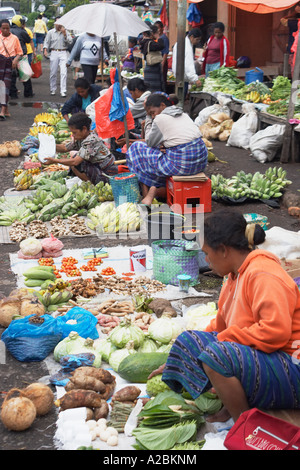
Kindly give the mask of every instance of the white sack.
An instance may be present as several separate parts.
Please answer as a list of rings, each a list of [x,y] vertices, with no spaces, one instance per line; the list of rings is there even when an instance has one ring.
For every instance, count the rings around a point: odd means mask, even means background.
[[[283,139],[285,130],[285,125],[275,124],[276,125],[269,126],[253,135],[250,140],[250,150],[253,157],[258,161],[262,163],[273,160],[277,152],[283,143]]]
[[[240,148],[249,149],[250,140],[252,136],[256,133],[258,126],[258,118],[256,110],[255,105],[251,103],[247,103],[242,106],[243,115],[233,124],[229,138],[226,145]]]

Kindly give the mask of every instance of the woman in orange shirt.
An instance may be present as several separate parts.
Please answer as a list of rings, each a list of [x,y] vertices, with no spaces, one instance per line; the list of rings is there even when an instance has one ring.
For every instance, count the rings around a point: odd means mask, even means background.
[[[8,20],[1,20],[0,37],[0,103],[1,107],[0,116],[0,120],[5,120],[8,115],[8,100],[11,81],[12,69],[16,68],[19,60],[23,53],[20,43],[18,38],[10,32],[10,24]]]
[[[213,386],[224,406],[216,420],[225,421],[231,417],[236,421],[241,413],[253,407],[268,409],[293,409],[300,408],[300,313],[300,291],[296,283],[281,266],[278,258],[270,252],[254,248],[265,240],[265,233],[259,225],[247,225],[244,215],[234,212],[221,211],[206,217],[204,224],[204,241],[202,249],[211,268],[222,277],[228,275],[220,294],[217,314],[205,331],[185,331],[174,342],[165,365],[162,378],[173,390],[179,393],[184,389],[195,399]]]

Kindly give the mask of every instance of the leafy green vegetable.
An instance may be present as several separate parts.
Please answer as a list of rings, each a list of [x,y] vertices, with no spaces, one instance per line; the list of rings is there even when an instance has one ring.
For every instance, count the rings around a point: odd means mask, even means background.
[[[194,400],[195,403],[201,412],[210,414],[214,414],[218,412],[222,407],[223,406],[222,401],[218,398],[210,398],[206,396],[204,395],[206,394],[201,394],[198,398]]]
[[[180,424],[166,428],[167,429],[140,427],[136,428],[133,432],[133,434],[136,439],[136,443],[133,447],[138,450],[146,449],[149,450],[169,450],[177,444],[181,444],[195,438],[197,430],[196,422],[187,422],[189,423]]]
[[[190,442],[186,442],[182,444],[178,444],[171,448],[171,450],[201,450],[204,444],[205,444],[205,440],[201,440],[201,441]]]
[[[285,99],[290,96],[291,90],[291,82],[288,78],[288,77],[281,76],[277,76],[273,81],[273,85],[271,94],[271,98],[273,101],[279,99]]]

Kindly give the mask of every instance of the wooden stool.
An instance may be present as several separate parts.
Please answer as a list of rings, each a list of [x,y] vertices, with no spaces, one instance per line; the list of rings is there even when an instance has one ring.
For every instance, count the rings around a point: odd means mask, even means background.
[[[170,207],[176,204],[180,205],[182,213],[203,213],[211,212],[211,181],[203,172],[198,174],[189,176],[173,176],[168,178],[166,184],[167,188],[167,202]],[[174,212],[176,212],[175,208]]]

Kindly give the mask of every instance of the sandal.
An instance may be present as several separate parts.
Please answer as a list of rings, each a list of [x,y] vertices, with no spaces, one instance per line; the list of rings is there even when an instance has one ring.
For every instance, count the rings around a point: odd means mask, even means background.
[[[3,115],[0,115],[0,120],[5,121],[6,119],[7,118]]]

